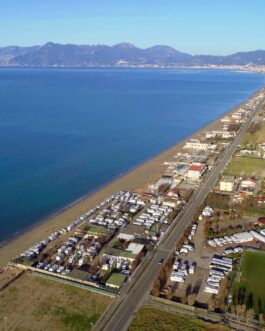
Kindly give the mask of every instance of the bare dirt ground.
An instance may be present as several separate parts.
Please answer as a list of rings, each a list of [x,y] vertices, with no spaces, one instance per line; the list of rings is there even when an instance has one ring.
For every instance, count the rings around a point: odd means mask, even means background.
[[[0,330],[33,331],[38,331],[47,330],[51,331],[72,330],[84,330],[84,324],[86,331],[90,329],[111,301],[110,298],[68,285],[61,284],[26,273],[18,279],[10,286],[0,293]],[[5,322],[7,327],[5,330]]]

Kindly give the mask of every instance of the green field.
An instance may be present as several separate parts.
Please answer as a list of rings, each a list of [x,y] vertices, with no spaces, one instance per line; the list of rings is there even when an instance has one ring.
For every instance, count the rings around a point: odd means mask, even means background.
[[[258,144],[263,143],[265,142],[265,123],[263,122],[257,122],[259,123],[255,123],[247,133],[243,139],[241,145],[241,146],[245,147],[250,146],[254,147]]]
[[[265,253],[259,252],[245,251],[243,257],[240,268],[240,272],[237,278],[234,282],[232,287],[233,301],[233,305],[240,305],[245,304],[247,309],[253,308],[257,317],[261,312],[265,317],[265,287],[264,283],[265,279]]]
[[[234,157],[230,163],[228,165],[225,171],[226,176],[227,175],[236,176],[250,176],[265,177],[265,160],[263,159],[244,157]]]
[[[153,308],[149,307],[142,307],[137,314],[128,330],[129,331],[206,331],[218,331],[224,331],[229,329],[219,324],[217,325],[206,323],[198,319],[187,316],[176,314],[177,313],[168,312]]]
[[[80,230],[89,234],[96,235],[109,235],[114,232],[110,229],[102,226],[89,224],[85,224],[79,228],[81,229]]]

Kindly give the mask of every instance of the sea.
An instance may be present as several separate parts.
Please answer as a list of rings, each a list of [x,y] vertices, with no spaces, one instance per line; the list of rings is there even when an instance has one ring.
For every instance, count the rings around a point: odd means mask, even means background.
[[[73,202],[103,186],[147,160],[175,144],[248,98],[264,85],[265,79],[261,74],[223,70],[181,69],[136,69],[114,68],[0,68],[0,243],[4,243],[32,227],[42,220]]]

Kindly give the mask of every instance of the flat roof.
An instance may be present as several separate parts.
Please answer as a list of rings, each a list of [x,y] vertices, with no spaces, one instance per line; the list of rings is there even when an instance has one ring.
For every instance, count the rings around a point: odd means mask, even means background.
[[[130,258],[132,259],[135,258],[136,254],[130,251],[121,249],[114,248],[110,248],[106,250],[105,254],[119,257]]]
[[[116,273],[112,273],[111,275],[106,282],[106,285],[110,285],[111,287],[111,285],[115,287],[119,287],[123,284],[126,279],[127,276],[122,274]]]
[[[190,166],[189,170],[194,171],[199,171],[200,172],[205,169],[206,166],[203,164],[199,164],[201,165],[191,165],[191,168]]]
[[[143,244],[134,243],[130,243],[127,249],[127,251],[131,251],[133,254],[137,255],[143,250],[144,246]]]

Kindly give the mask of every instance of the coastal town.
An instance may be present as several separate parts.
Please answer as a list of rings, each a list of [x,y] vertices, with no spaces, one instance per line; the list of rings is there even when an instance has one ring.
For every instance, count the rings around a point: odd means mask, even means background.
[[[178,310],[197,309],[207,317],[212,313],[223,323],[243,323],[252,322],[263,326],[265,316],[264,305],[265,293],[261,294],[249,285],[252,281],[251,268],[256,268],[252,261],[258,260],[264,266],[265,252],[265,135],[265,108],[262,107],[265,95],[265,89],[261,89],[257,94],[221,118],[212,130],[202,130],[197,137],[186,140],[179,151],[170,159],[163,162],[161,175],[153,182],[133,191],[123,191],[115,192],[93,208],[76,218],[69,224],[57,229],[48,236],[12,258],[0,275],[0,290],[4,291],[24,273],[31,273],[36,277],[83,288],[118,300],[135,286],[143,271],[168,239],[188,211],[191,205],[195,206],[194,198],[211,178],[228,150],[232,147],[243,128],[247,130],[239,144],[235,144],[235,151],[208,191],[206,197],[197,202],[198,206],[187,223],[183,223],[183,232],[176,232],[176,239],[170,249],[163,249],[167,254],[167,258],[160,258],[155,266],[158,270],[153,283],[149,284],[152,304],[167,305],[170,301]],[[264,268],[260,267],[260,271],[256,273],[255,281],[258,288],[263,288]],[[244,282],[240,281],[240,274],[244,274]],[[99,319],[98,330],[103,322]]]

